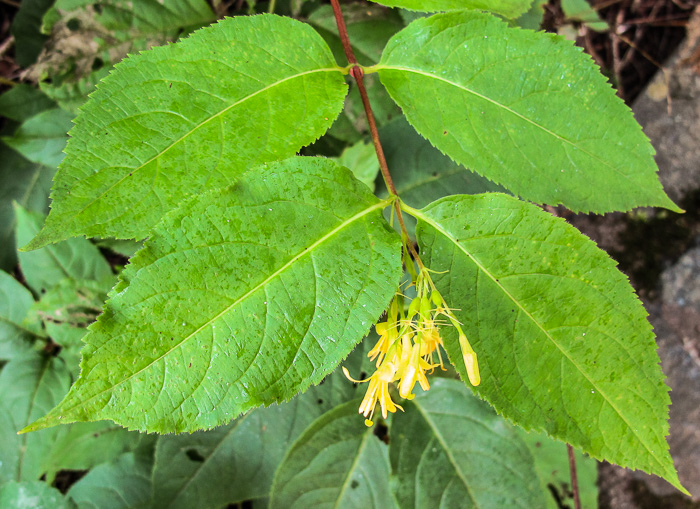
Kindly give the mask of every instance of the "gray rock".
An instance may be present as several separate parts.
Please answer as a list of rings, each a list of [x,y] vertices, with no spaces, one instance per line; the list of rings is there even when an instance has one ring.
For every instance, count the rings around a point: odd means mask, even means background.
[[[670,434],[668,438],[671,454],[674,459],[682,484],[694,495],[694,500],[700,500],[700,357],[697,350],[700,345],[700,247],[687,252],[678,262],[662,273],[662,301],[660,306],[649,306],[651,320],[656,332],[663,372],[668,376],[666,383],[671,387]],[[635,477],[644,479],[650,490],[661,497],[676,493],[674,488],[659,478],[635,473]]]
[[[659,72],[652,82],[637,100],[633,108],[636,117],[657,151],[656,160],[660,170],[659,177],[670,198],[677,202],[689,191],[700,188],[700,15],[698,10],[687,26],[688,32],[686,41],[665,67],[665,72]]]

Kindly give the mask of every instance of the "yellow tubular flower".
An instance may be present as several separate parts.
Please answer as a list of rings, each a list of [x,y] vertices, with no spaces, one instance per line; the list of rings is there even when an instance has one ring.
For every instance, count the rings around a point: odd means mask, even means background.
[[[400,397],[411,400],[415,397],[413,391],[417,382],[425,392],[431,388],[427,376],[438,366],[445,371],[440,349],[445,346],[438,327],[448,325],[455,327],[459,335],[459,343],[469,380],[473,386],[481,384],[477,356],[468,341],[455,315],[433,284],[428,270],[423,266],[418,274],[413,273],[408,286],[415,285],[416,293],[405,312],[403,295],[399,292],[393,297],[386,314],[386,321],[377,323],[375,327],[379,340],[367,355],[372,362],[376,361],[377,372],[365,380],[354,380],[349,376],[347,369],[343,368],[346,377],[356,383],[370,382],[358,412],[365,416],[365,425],[372,426],[373,415],[378,402],[384,418],[402,408],[393,402],[389,390],[389,384],[396,382]],[[438,363],[433,362],[435,353],[438,357]]]
[[[345,376],[352,381],[358,383],[369,381],[369,385],[364,398],[359,408],[359,412],[365,416],[365,423],[368,427],[373,425],[372,418],[377,402],[379,402],[383,418],[387,419],[388,412],[395,413],[397,408],[403,411],[403,408],[392,401],[388,388],[388,384],[393,380],[396,370],[396,366],[391,362],[385,362],[368,380],[356,380],[350,377],[346,368],[343,368]]]
[[[375,329],[380,338],[375,346],[367,355],[372,362],[377,357],[377,368],[380,365],[389,348],[394,341],[397,333],[396,330],[397,324],[390,324],[387,322],[381,322],[376,324]]]
[[[439,365],[444,372],[445,370],[439,346],[443,346],[442,338],[440,337],[438,329],[432,320],[430,320],[425,322],[422,338],[421,349],[421,355],[425,360],[428,363],[434,366]],[[433,355],[435,351],[437,351],[439,362],[439,364],[434,364],[433,359]]]

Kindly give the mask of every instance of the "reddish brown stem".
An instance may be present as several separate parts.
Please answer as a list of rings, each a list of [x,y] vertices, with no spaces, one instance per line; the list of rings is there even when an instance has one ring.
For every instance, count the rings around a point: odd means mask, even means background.
[[[412,257],[418,264],[420,269],[425,268],[416,250],[411,241],[406,228],[402,214],[399,201],[397,199],[394,203],[394,205],[401,230],[405,236],[406,244]]]
[[[569,464],[572,490],[574,499],[574,503],[575,509],[581,509],[581,506],[579,492],[576,464],[573,447],[567,443],[567,448]]]
[[[351,74],[356,81],[368,122],[370,133],[375,149],[379,163],[381,172],[389,192],[392,196],[397,196],[397,192],[394,185],[391,177],[380,140],[375,119],[364,83],[363,77],[364,73],[362,69],[358,64],[350,43],[346,27],[338,0],[331,0],[332,5],[341,40],[347,58],[352,67]],[[401,211],[397,208],[397,216],[401,219]]]
[[[350,43],[347,30],[338,0],[331,0],[335,18],[339,33],[346,57],[351,65],[357,64],[357,61]]]

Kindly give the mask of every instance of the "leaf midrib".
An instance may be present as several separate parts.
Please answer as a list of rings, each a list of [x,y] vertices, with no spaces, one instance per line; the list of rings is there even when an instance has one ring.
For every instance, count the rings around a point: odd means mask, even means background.
[[[414,209],[410,209],[410,214],[430,225],[447,238],[473,262],[481,272],[488,276],[503,293],[519,308],[521,312],[531,320],[563,355],[600,394],[606,402],[617,414],[624,422],[629,430],[636,436],[638,440],[651,455],[665,472],[664,464],[655,453],[639,435],[634,428],[605,392],[598,387],[575,361],[557,342],[541,324],[523,306],[501,283],[500,281],[487,270],[485,266],[480,263],[474,255],[470,253],[451,235],[436,222],[418,210]]]
[[[291,80],[304,76],[316,73],[325,72],[342,72],[341,68],[336,67],[334,68],[324,68],[301,72],[284,78],[268,85],[242,98],[226,107],[217,113],[209,117],[192,128],[180,137],[161,150],[145,162],[126,173],[78,211],[71,215],[69,219],[74,219],[86,212],[89,208],[122,182],[155,160],[160,158],[172,148],[201,128],[244,102],[274,87]]]
[[[476,499],[472,493],[468,482],[452,453],[451,449],[447,444],[444,438],[440,432],[437,426],[426,412],[421,406],[419,401],[415,400],[412,402],[417,410],[418,410],[430,427],[444,451],[458,476],[462,482],[469,496],[477,509],[480,507]]]
[[[299,253],[261,282],[256,285],[235,301],[184,338],[177,344],[139,370],[111,386],[98,392],[90,397],[81,400],[76,404],[70,407],[57,409],[57,414],[62,416],[73,409],[77,408],[107,392],[112,390],[134,378],[189,341],[203,330],[246,299],[251,295],[264,287],[303,257],[312,252],[324,242],[348,226],[377,210],[384,208],[392,202],[394,198],[390,198],[378,202],[347,219]],[[41,424],[55,420],[50,414],[44,419],[35,422],[34,426],[39,423],[39,427],[30,427],[24,429],[27,431],[37,430],[47,426]]]
[[[611,164],[597,155],[579,146],[575,143],[550,130],[534,121],[501,103],[478,92],[465,86],[450,80],[422,70],[399,66],[384,64],[380,64],[372,68],[377,71],[388,70],[403,71],[418,74],[422,76],[435,79],[443,82],[465,91],[502,109],[538,128],[562,142],[570,145],[616,173],[625,179],[635,187],[646,193],[646,188],[635,182]]]
[[[357,450],[357,453],[350,467],[347,472],[344,482],[333,506],[333,509],[340,509],[339,505],[346,492],[356,468],[357,468],[359,461],[367,445],[368,439],[373,435],[369,429],[364,431],[360,445]]]
[[[26,424],[29,424],[32,413],[36,404],[36,399],[42,384],[44,378],[48,373],[50,365],[50,359],[41,359],[42,366],[40,375],[32,392],[26,418]],[[17,469],[17,478],[21,483],[24,464],[27,453],[27,442],[28,438],[26,434],[21,439],[22,443]]]

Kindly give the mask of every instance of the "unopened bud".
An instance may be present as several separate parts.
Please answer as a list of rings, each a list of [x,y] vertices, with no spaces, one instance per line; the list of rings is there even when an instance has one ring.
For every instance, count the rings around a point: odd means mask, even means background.
[[[476,353],[472,351],[463,355],[465,365],[470,382],[474,386],[478,386],[481,380],[480,375]]]
[[[474,386],[478,386],[481,382],[478,364],[477,356],[463,333],[460,333],[459,338],[460,347],[470,383]]]

